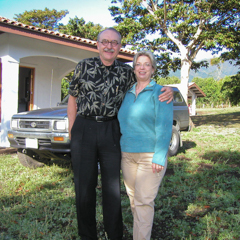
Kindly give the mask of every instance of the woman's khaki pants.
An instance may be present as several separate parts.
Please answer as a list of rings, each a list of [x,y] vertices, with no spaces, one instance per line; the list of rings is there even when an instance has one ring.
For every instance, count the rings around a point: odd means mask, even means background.
[[[164,170],[158,173],[153,173],[152,168],[152,163],[153,153],[132,153],[122,152],[122,163],[121,161],[124,182],[130,201],[131,208],[134,220],[133,231],[133,240],[150,240],[151,236],[151,232],[153,223],[154,213],[154,199],[156,198],[160,184],[164,175],[166,171],[167,165],[167,158],[166,160]]]

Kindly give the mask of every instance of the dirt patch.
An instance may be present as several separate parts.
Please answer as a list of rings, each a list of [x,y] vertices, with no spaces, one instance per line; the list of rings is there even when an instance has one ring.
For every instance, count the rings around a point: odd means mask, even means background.
[[[8,148],[0,147],[0,154],[13,154],[17,153],[17,149],[15,148],[9,148],[11,147]]]

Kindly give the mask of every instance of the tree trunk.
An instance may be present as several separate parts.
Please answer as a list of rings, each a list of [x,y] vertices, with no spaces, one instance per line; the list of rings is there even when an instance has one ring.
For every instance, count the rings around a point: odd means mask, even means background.
[[[195,126],[190,116],[189,117],[189,131],[192,131],[193,128],[195,128]]]
[[[184,99],[186,102],[187,103],[188,90],[189,74],[190,69],[191,65],[191,61],[186,59],[185,59],[181,61],[181,85],[180,90],[182,94]]]

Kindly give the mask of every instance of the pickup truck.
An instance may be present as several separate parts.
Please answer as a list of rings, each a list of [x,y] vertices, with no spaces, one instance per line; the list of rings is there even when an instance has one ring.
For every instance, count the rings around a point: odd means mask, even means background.
[[[71,160],[70,141],[68,131],[67,102],[69,97],[66,97],[57,107],[42,109],[19,113],[12,116],[11,123],[11,130],[8,131],[8,138],[11,147],[16,148],[19,160],[25,167],[35,168],[43,166],[44,163],[52,159]],[[174,111],[172,133],[172,137],[169,148],[169,155],[172,156],[177,153],[179,146],[182,146],[181,136],[180,131],[188,130],[189,126],[189,115],[188,108],[180,92],[177,88],[173,88],[174,92],[174,99],[173,103],[174,107]]]

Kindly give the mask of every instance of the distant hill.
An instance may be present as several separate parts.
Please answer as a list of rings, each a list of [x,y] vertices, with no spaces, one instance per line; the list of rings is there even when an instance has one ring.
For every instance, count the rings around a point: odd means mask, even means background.
[[[238,66],[234,66],[235,61],[231,65],[229,61],[227,61],[225,62],[220,64],[220,69],[217,68],[217,66],[211,66],[210,63],[210,58],[209,60],[205,60],[209,62],[209,67],[207,68],[202,68],[197,72],[192,71],[194,70],[190,70],[190,77],[189,75],[190,83],[194,77],[206,78],[211,77],[212,77],[217,80],[221,79],[226,76],[229,76],[237,74],[240,70],[240,67]],[[180,69],[179,71],[173,72],[170,73],[170,76],[175,76],[179,78],[180,80]]]

